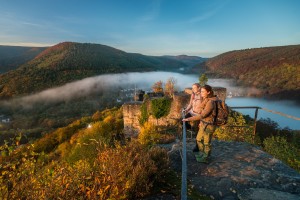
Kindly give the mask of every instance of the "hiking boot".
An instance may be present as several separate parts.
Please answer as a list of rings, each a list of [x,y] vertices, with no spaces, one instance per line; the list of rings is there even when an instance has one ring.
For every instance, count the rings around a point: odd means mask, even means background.
[[[208,159],[207,154],[203,153],[202,154],[198,153],[200,154],[195,154],[196,160],[197,162],[202,163],[208,163]]]

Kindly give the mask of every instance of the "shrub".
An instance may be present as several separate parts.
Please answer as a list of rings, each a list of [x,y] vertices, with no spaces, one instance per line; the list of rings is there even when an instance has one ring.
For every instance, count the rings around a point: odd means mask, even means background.
[[[134,199],[142,197],[148,194],[153,186],[154,181],[158,179],[165,171],[168,165],[168,159],[166,151],[156,147],[152,148],[149,152],[147,147],[142,145],[135,141],[132,141],[131,143],[125,146],[119,146],[115,149],[109,149],[99,154],[98,159],[99,166],[103,175],[106,177],[102,183],[100,194],[101,194],[100,199],[105,199],[109,198],[116,199]]]
[[[151,114],[157,119],[162,118],[160,117],[167,116],[169,114],[171,106],[171,99],[164,97],[162,98],[152,99],[151,102]]]
[[[157,147],[149,148],[135,141],[131,141],[128,145],[124,146],[117,145],[116,148],[105,147],[95,158],[93,165],[84,160],[80,160],[71,165],[65,162],[53,162],[46,166],[40,165],[35,158],[36,154],[30,149],[22,154],[22,158],[11,162],[1,163],[0,184],[1,182],[0,194],[3,199],[134,199],[143,197],[149,194],[153,186],[154,182],[164,175],[168,169],[169,162],[166,150]]]
[[[30,144],[24,147],[19,152],[16,145],[9,146],[6,144],[1,146],[0,150],[8,152],[4,159],[1,159],[0,164],[1,162],[0,175],[0,195],[1,199],[21,199],[20,197],[25,198],[27,191],[34,191],[35,188],[31,185],[36,181],[34,178],[34,174],[40,169],[41,163],[37,162],[37,154],[33,152],[33,148]],[[18,158],[13,159],[15,155]]]
[[[138,140],[141,144],[148,145],[153,145],[159,142],[161,138],[161,134],[159,133],[158,132],[157,127],[152,124],[148,122],[146,122],[143,127],[142,127],[138,136]]]
[[[289,143],[287,141],[284,137],[276,136],[271,136],[273,137],[266,138],[263,143],[265,151],[269,153],[278,159],[282,160],[284,162],[293,168],[300,172],[300,151],[296,147]]]
[[[248,127],[230,127],[231,126],[247,126],[246,120],[242,114],[237,112],[231,111],[229,115],[229,117],[227,125],[228,127],[224,126],[217,127],[216,132],[215,130],[214,136],[218,138],[219,140],[230,141],[243,141],[251,143],[252,141],[253,128],[252,127],[246,128]]]
[[[149,115],[147,108],[147,104],[146,101],[144,101],[140,108],[141,114],[140,118],[139,119],[139,124],[142,125],[146,122],[148,121]]]

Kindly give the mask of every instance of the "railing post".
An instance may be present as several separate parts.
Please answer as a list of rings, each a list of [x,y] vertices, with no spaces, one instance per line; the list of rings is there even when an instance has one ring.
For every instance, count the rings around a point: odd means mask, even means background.
[[[258,113],[258,109],[260,109],[260,107],[256,107],[255,111],[254,122],[253,130],[252,141],[253,145],[255,141],[256,131],[256,126]]]
[[[183,126],[182,143],[182,178],[181,195],[181,200],[186,200],[187,198],[187,166],[186,143],[186,124],[187,123],[183,122]],[[182,111],[182,117],[184,120],[185,116],[185,112],[183,111]]]

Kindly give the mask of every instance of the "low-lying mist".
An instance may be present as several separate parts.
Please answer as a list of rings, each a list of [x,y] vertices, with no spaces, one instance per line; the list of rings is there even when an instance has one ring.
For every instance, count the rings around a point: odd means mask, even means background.
[[[131,73],[113,74],[96,76],[69,83],[59,87],[48,89],[38,93],[6,101],[0,102],[0,105],[9,106],[21,106],[24,108],[32,108],[36,104],[43,104],[47,105],[52,103],[63,102],[67,102],[79,98],[95,94],[104,93],[108,93],[112,90],[131,89],[137,88],[135,89],[151,90],[151,86],[156,82],[161,80],[164,84],[171,77],[176,80],[176,88],[180,91],[184,90],[184,88],[191,87],[193,83],[198,82],[199,74],[184,74],[169,72],[146,72],[142,73]],[[209,79],[208,84],[213,86],[226,87],[228,92],[233,90],[233,93],[244,94],[244,89],[239,88],[234,86],[232,80],[224,79]]]

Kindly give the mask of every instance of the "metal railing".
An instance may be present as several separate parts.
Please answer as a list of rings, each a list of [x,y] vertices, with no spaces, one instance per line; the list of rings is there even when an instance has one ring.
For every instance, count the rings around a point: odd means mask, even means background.
[[[254,122],[253,126],[250,125],[246,126],[241,126],[227,125],[227,127],[247,127],[245,128],[253,127],[252,143],[254,144],[254,142],[256,134],[256,127],[257,123],[258,111],[260,109],[274,114],[281,115],[281,116],[289,118],[300,121],[300,118],[289,115],[276,111],[268,109],[255,106],[247,106],[237,107],[233,106],[235,107],[229,107],[232,109],[255,109]]]
[[[187,198],[187,162],[186,145],[186,124],[187,123],[183,122],[183,126],[182,131],[183,131],[182,136],[182,177],[181,194],[181,198],[182,200],[186,200]],[[182,114],[182,119],[186,118],[185,117],[185,113],[183,109]]]
[[[240,107],[229,107],[232,109],[255,109],[254,123],[253,128],[252,142],[254,145],[254,142],[256,134],[256,121],[257,123],[258,110],[262,108],[261,107],[253,106],[244,106]],[[245,127],[247,128],[252,127],[250,125],[246,126],[237,126],[229,125],[226,127]]]

